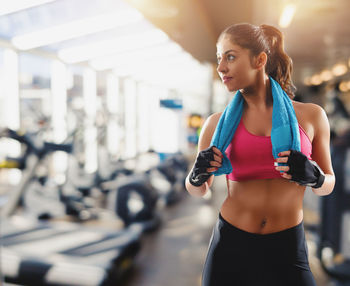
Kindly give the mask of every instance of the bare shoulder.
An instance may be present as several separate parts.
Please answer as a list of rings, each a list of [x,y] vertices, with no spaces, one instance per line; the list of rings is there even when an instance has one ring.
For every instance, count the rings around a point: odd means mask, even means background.
[[[294,101],[292,101],[296,114],[297,112],[300,116],[305,117],[312,118],[318,120],[325,117],[326,116],[326,112],[325,111],[322,107],[317,104],[313,103],[305,103]]]
[[[305,103],[294,101],[292,101],[296,114],[299,123],[303,126],[305,130],[309,130],[313,137],[318,133],[317,131],[321,129],[325,130],[329,129],[329,125],[327,116],[325,111],[320,105],[313,103]]]
[[[199,139],[199,143],[198,144],[199,150],[202,150],[210,146],[210,143],[216,127],[221,116],[222,112],[218,112],[210,115],[205,121],[202,128]]]
[[[298,111],[301,112],[305,112],[315,114],[315,113],[324,112],[323,108],[320,106],[314,103],[305,103],[292,100],[293,106],[296,112]]]
[[[216,128],[216,126],[222,114],[222,112],[217,112],[212,114],[207,118],[208,124],[214,124]]]
[[[202,132],[211,133],[213,133],[214,132],[218,122],[221,116],[222,112],[218,112],[210,115],[205,121],[202,128]]]

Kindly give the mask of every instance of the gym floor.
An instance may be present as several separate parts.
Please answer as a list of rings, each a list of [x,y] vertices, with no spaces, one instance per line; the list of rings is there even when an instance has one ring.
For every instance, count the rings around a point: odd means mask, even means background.
[[[149,234],[145,237],[143,247],[137,258],[135,267],[123,284],[127,286],[200,286],[201,278],[201,273],[213,226],[216,220],[220,206],[225,196],[225,186],[224,177],[217,177],[213,186],[212,198],[208,199],[191,197],[185,192],[181,201],[164,212],[163,218],[163,224],[159,230]],[[310,266],[316,280],[318,286],[334,286],[323,271],[315,254],[316,246],[314,236],[306,230],[307,241],[309,250],[309,258]],[[304,207],[304,223],[314,223],[317,218],[317,213]]]

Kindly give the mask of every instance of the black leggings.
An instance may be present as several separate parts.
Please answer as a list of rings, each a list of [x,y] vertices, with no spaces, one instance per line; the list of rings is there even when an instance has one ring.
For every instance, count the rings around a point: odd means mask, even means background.
[[[306,243],[303,222],[296,226],[282,231],[269,234],[256,234],[247,232],[237,228],[229,223],[219,213],[219,218],[214,228],[210,243],[208,252],[202,275],[202,286],[293,286],[317,286],[309,266],[308,257],[308,251]]]

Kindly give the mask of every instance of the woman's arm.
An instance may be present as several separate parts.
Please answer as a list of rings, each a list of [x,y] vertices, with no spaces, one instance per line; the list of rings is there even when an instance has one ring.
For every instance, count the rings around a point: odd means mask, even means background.
[[[199,138],[198,146],[198,150],[197,157],[199,152],[209,147],[213,135],[218,122],[222,113],[215,113],[210,115],[207,119],[203,125]],[[189,181],[189,176],[191,175],[193,167],[192,168],[185,180],[185,185],[188,192],[193,196],[204,196],[207,192],[212,184],[214,179],[214,175],[210,176],[210,178],[202,185],[198,187],[192,185]],[[208,171],[213,171],[216,169],[212,168],[212,170],[209,169]]]
[[[309,161],[304,154],[294,150],[291,160],[295,163],[288,163],[291,155],[291,150],[281,152],[275,162],[291,164],[294,166],[294,171],[290,170],[290,166],[275,166],[276,170],[283,171],[280,175],[286,179],[294,181],[302,185],[314,184],[319,186],[312,188],[312,191],[319,196],[324,196],[330,194],[333,190],[335,183],[335,176],[332,167],[330,152],[330,130],[328,120],[326,114],[322,108],[315,104],[305,104],[305,108],[304,112],[310,116],[310,121],[312,124],[314,132],[314,136],[312,142],[312,160],[317,163],[318,167]],[[295,168],[300,168],[297,173],[290,174],[289,172],[295,172]],[[314,177],[318,174],[323,177]],[[305,171],[301,169],[305,167]]]
[[[312,189],[313,192],[318,195],[321,196],[329,195],[333,190],[335,183],[335,177],[332,165],[330,151],[330,129],[328,119],[326,114],[324,110],[318,105],[312,104],[312,111],[314,122],[313,121],[314,131],[314,137],[312,143],[312,159],[317,163],[324,173],[325,177],[324,182],[321,187],[316,189]]]

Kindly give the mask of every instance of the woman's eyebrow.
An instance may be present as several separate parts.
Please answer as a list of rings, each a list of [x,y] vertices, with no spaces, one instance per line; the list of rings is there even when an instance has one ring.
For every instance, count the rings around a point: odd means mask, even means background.
[[[232,49],[225,51],[223,54],[225,55],[230,52],[234,52],[238,53],[239,52],[233,49]],[[219,56],[221,54],[218,53],[215,55]]]

